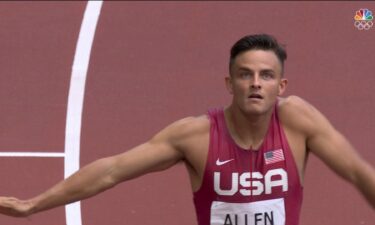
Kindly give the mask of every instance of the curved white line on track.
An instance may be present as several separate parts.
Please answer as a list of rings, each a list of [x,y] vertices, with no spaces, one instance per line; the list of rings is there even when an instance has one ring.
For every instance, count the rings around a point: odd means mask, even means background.
[[[103,1],[88,1],[81,26],[72,68],[68,100],[66,123],[65,140],[64,176],[66,178],[68,177],[79,169],[80,143],[82,113],[84,94],[85,84],[89,62],[91,50],[97,23],[102,5]],[[82,223],[80,202],[76,202],[68,205],[65,207],[66,211],[66,225],[81,225]]]

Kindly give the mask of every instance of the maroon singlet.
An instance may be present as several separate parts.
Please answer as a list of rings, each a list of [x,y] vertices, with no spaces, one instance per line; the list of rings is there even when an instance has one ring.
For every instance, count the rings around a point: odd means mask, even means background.
[[[302,202],[302,188],[294,159],[278,117],[276,103],[266,136],[258,150],[244,149],[238,146],[231,137],[225,122],[223,109],[210,110],[208,114],[210,119],[210,139],[208,156],[202,184],[199,190],[194,193],[194,202],[199,225],[298,225],[300,210]]]

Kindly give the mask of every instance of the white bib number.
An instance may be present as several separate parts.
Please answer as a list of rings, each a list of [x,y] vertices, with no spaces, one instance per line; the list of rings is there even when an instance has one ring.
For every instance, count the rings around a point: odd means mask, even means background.
[[[213,202],[211,206],[211,214],[210,225],[285,225],[285,215],[284,198],[269,200],[248,203],[231,203],[216,201]]]

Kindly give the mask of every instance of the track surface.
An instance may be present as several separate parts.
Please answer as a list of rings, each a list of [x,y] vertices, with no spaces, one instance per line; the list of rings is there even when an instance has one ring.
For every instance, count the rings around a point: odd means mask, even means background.
[[[208,108],[229,104],[230,98],[224,87],[229,47],[239,38],[246,34],[264,32],[273,34],[286,44],[289,56],[286,65],[286,74],[290,83],[287,94],[295,94],[307,99],[324,113],[340,131],[346,135],[368,161],[375,165],[375,152],[372,147],[375,134],[375,93],[375,62],[375,27],[367,31],[359,31],[353,26],[355,11],[366,7],[375,12],[374,4],[367,2],[273,3],[264,2],[104,2],[95,36],[86,84],[82,122],[81,149],[81,166],[99,158],[122,152],[146,140],[169,123],[186,116],[204,114]],[[0,2],[0,9],[0,64],[0,152],[64,152],[64,148],[67,102],[73,58],[86,2],[14,2]],[[178,165],[168,171],[147,175],[139,179],[123,184],[96,197],[82,202],[82,220],[84,225],[122,224],[163,225],[187,225],[196,224],[188,178],[183,165]],[[375,220],[374,213],[357,192],[334,174],[314,157],[310,157],[305,184],[305,195],[301,225],[330,224],[350,225],[357,224],[372,224]],[[0,157],[0,195],[13,195],[24,199],[39,193],[64,177],[64,158],[16,157]],[[0,225],[65,225],[65,209],[61,207],[26,219],[16,219],[0,216]]]

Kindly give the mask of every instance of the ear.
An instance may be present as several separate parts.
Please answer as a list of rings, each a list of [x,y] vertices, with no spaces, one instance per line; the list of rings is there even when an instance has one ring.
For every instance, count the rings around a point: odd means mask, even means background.
[[[233,87],[232,78],[229,74],[229,76],[225,77],[225,81],[226,87],[230,94],[233,94]]]
[[[286,78],[281,78],[279,85],[279,91],[278,96],[281,96],[285,91],[287,87],[288,81]]]

